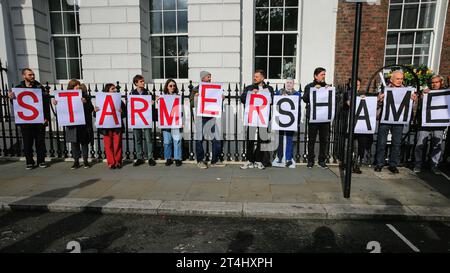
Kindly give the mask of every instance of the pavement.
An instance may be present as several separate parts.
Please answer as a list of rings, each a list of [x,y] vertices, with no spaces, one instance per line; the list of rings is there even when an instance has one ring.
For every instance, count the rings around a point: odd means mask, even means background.
[[[400,168],[400,174],[391,174],[386,168],[380,173],[375,173],[372,169],[362,168],[363,174],[353,176],[351,198],[347,199],[343,198],[340,174],[337,166],[330,166],[329,171],[318,168],[308,169],[301,163],[295,169],[271,168],[264,170],[241,170],[237,164],[230,164],[224,168],[199,169],[195,164],[185,164],[181,167],[158,165],[154,167],[125,165],[121,170],[109,170],[104,163],[95,163],[91,169],[70,170],[71,162],[52,162],[49,168],[26,171],[24,162],[19,161],[1,160],[0,165],[0,210],[6,211],[25,210],[38,210],[48,212],[67,212],[72,213],[90,211],[106,214],[143,214],[148,215],[213,216],[259,218],[358,220],[384,219],[428,221],[450,221],[450,183],[448,176],[425,173],[417,176],[408,168]]]

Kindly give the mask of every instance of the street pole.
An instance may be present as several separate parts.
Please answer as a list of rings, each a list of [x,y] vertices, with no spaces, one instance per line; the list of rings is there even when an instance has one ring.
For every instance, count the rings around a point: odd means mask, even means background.
[[[352,84],[350,108],[349,129],[348,146],[346,160],[346,167],[344,185],[344,198],[350,198],[351,185],[352,173],[352,164],[354,144],[353,142],[354,138],[355,116],[356,105],[357,87],[358,70],[359,62],[360,40],[361,29],[362,13],[362,2],[357,2],[356,5],[355,30],[354,33],[353,54],[352,75]]]

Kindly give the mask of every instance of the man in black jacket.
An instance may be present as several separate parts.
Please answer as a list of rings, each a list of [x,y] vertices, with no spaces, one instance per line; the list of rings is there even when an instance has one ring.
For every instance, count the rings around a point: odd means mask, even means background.
[[[311,83],[305,86],[304,94],[302,98],[306,105],[306,116],[308,123],[308,162],[307,167],[310,168],[314,167],[315,155],[314,151],[317,134],[319,134],[319,156],[318,158],[319,166],[324,169],[327,169],[328,167],[325,162],[327,158],[326,153],[327,153],[329,133],[330,129],[330,122],[318,123],[309,123],[310,115],[310,89],[313,88],[329,87],[329,85],[325,82],[326,72],[325,68],[319,67],[314,70],[314,81]]]
[[[259,129],[260,128],[250,127],[248,129],[247,147],[247,151],[246,151],[248,162],[241,166],[241,169],[257,168],[262,170],[271,165],[270,161],[270,153],[267,151],[261,151],[261,145],[262,141]],[[256,70],[254,74],[253,80],[253,84],[246,87],[240,97],[241,102],[245,105],[248,93],[258,93],[259,90],[268,89],[273,97],[274,91],[272,87],[268,85],[264,82],[266,75],[263,70]],[[256,140],[254,137],[256,133]],[[255,141],[257,146],[255,148]]]
[[[31,69],[27,68],[22,70],[23,81],[15,88],[40,88],[42,91],[44,117],[45,123],[41,124],[20,124],[23,140],[24,152],[26,159],[26,169],[31,171],[35,166],[35,162],[33,158],[33,144],[35,145],[37,156],[37,165],[41,168],[47,168],[47,164],[45,162],[46,147],[45,146],[45,128],[50,120],[50,97],[48,93],[45,89],[39,82],[35,80],[35,74]],[[14,94],[11,90],[8,95],[11,100],[16,99]]]

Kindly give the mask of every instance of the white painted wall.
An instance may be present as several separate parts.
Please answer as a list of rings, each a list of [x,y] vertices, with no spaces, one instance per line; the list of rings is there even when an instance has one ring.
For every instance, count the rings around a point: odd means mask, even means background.
[[[2,66],[7,68],[8,72],[3,74],[5,82],[9,84],[10,87],[12,83],[17,83],[19,80],[17,73],[15,50],[14,49],[14,41],[12,37],[12,29],[11,20],[9,12],[9,4],[7,0],[0,0],[0,37],[4,37],[4,39],[0,39],[0,59],[2,62]]]

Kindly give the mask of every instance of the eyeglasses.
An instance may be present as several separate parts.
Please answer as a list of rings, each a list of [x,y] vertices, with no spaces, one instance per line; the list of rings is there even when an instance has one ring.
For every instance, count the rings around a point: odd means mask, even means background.
[[[170,84],[172,85],[168,85],[168,87],[176,87],[176,85]]]

